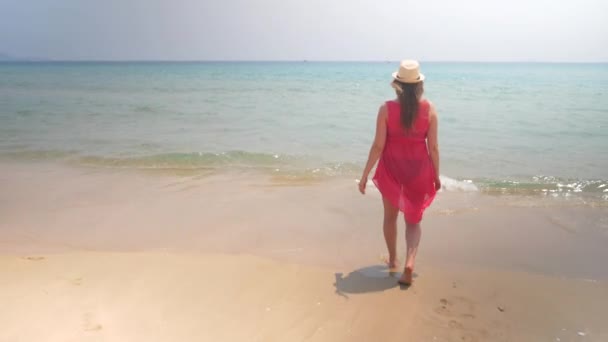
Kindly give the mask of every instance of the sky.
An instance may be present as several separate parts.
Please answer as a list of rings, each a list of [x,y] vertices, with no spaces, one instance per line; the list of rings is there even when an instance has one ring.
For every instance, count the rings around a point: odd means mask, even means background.
[[[608,0],[457,0],[373,0],[71,0],[0,0],[0,53],[18,57],[64,60],[361,60],[393,61],[408,58],[430,61],[501,61],[608,62]]]

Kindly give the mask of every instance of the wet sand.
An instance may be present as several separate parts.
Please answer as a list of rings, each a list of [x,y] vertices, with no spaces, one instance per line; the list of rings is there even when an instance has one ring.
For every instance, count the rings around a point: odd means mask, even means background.
[[[605,311],[608,306],[608,271],[602,261],[608,260],[608,236],[607,207],[528,197],[489,196],[472,193],[442,193],[425,218],[414,287],[402,289],[396,285],[398,274],[390,274],[380,263],[385,251],[380,224],[382,211],[378,193],[358,196],[355,180],[335,179],[305,183],[248,174],[225,173],[220,175],[184,176],[127,171],[75,168],[48,164],[2,163],[0,175],[0,303],[0,341],[29,341],[216,340],[225,341],[312,340],[513,341],[562,340],[604,341],[608,339]],[[405,250],[401,228],[399,251]]]

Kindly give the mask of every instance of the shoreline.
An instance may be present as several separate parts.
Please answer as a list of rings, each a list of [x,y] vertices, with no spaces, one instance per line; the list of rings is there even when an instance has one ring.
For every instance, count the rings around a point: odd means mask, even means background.
[[[381,230],[382,209],[379,193],[371,188],[366,197],[358,194],[355,180],[337,179],[296,183],[249,173],[216,174],[185,177],[120,170],[69,167],[50,163],[24,164],[0,163],[2,167],[0,203],[3,212],[0,218],[0,254],[39,252],[104,251],[173,251],[251,254],[283,261],[333,267],[352,267],[381,260],[386,252]],[[608,260],[605,244],[608,237],[608,208],[526,196],[495,196],[471,192],[442,192],[425,214],[419,262],[441,266],[468,265],[584,279],[608,280],[608,273],[600,260]],[[405,249],[403,223],[399,220],[398,255]]]
[[[133,173],[189,179],[199,179],[204,177],[228,175],[261,177],[277,185],[298,185],[329,182],[339,180],[357,180],[361,170],[360,164],[346,161],[332,163],[311,157],[239,151],[233,151],[218,153],[166,153],[128,157],[89,156],[79,155],[73,151],[34,150],[17,152],[0,152],[0,165],[68,168],[113,173]],[[477,176],[463,176],[441,175],[443,192],[474,192],[490,196],[518,196],[540,201],[550,200],[561,201],[561,204],[584,205],[595,207],[608,207],[608,180],[597,178],[578,178],[542,175],[528,176],[500,176],[496,175],[492,178]]]

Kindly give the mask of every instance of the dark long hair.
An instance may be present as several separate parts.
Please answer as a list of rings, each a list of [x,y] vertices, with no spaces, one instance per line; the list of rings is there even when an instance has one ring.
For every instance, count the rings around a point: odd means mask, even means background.
[[[400,116],[402,125],[406,131],[410,130],[417,117],[420,99],[421,99],[423,92],[423,82],[413,83],[403,83],[395,80],[392,84],[393,87],[396,91],[401,108],[401,114]]]

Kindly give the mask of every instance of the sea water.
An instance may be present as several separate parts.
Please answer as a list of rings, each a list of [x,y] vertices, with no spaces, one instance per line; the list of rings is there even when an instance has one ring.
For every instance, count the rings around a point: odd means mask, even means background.
[[[377,110],[382,103],[395,97],[390,81],[397,62],[43,62],[37,63],[0,63],[0,159],[49,160],[99,167],[199,171],[259,170],[291,177],[357,177],[363,168],[374,132]],[[608,64],[502,63],[421,63],[425,76],[425,95],[438,110],[442,176],[451,189],[497,192],[534,192],[550,194],[590,194],[602,200],[608,200]]]

